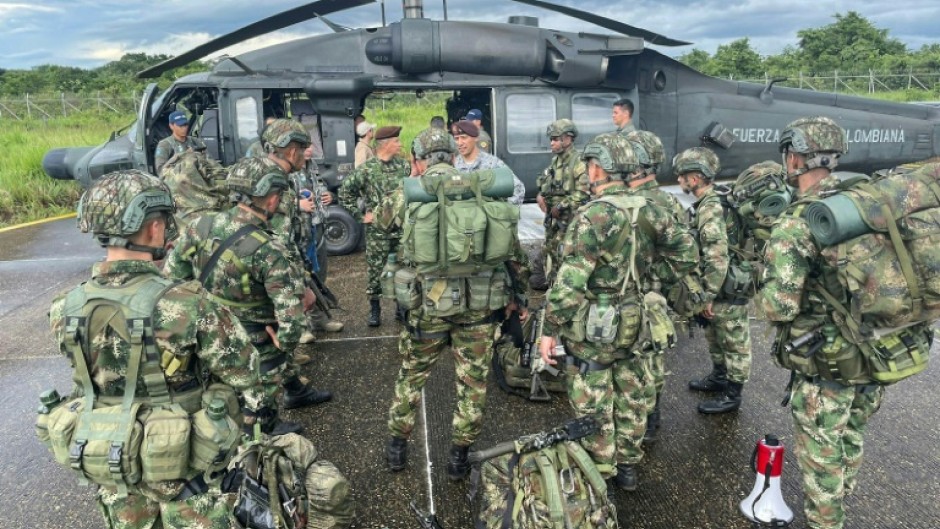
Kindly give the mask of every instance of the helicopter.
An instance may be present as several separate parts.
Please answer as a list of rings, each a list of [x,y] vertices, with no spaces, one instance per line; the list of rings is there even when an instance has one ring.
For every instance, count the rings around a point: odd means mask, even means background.
[[[571,118],[581,131],[575,144],[582,146],[597,134],[612,131],[611,109],[614,102],[624,97],[634,102],[633,124],[656,134],[662,139],[667,154],[660,184],[672,184],[670,157],[687,148],[704,145],[713,148],[721,160],[721,178],[733,178],[754,162],[778,158],[777,141],[787,123],[802,116],[825,115],[835,119],[847,130],[850,150],[840,161],[841,169],[866,173],[940,155],[940,108],[776,86],[777,78],[764,84],[718,79],[701,73],[646,45],[679,46],[690,43],[576,9],[539,0],[514,0],[522,4],[561,13],[614,32],[610,34],[562,31],[540,27],[536,16],[513,16],[505,23],[445,20],[424,18],[422,0],[403,0],[404,19],[385,25],[381,27],[347,28],[330,22],[327,15],[371,3],[375,0],[318,0],[255,22],[140,72],[137,77],[151,78],[244,41],[307,20],[319,18],[335,32],[277,44],[219,60],[210,71],[183,76],[159,94],[155,82],[145,89],[135,123],[100,146],[49,150],[42,161],[45,172],[53,178],[78,180],[84,187],[105,173],[131,167],[153,172],[155,145],[169,134],[168,114],[185,108],[191,115],[191,134],[206,143],[208,153],[226,166],[236,162],[258,137],[266,116],[289,117],[305,124],[314,140],[314,157],[324,182],[334,190],[353,169],[356,116],[362,113],[369,95],[408,92],[419,96],[429,91],[447,91],[446,120],[456,122],[472,108],[483,111],[483,127],[492,134],[494,151],[526,184],[528,200],[536,196],[535,178],[550,164],[551,152],[544,128],[555,119]],[[358,246],[362,230],[343,207],[331,204],[325,234],[328,253],[346,254]]]

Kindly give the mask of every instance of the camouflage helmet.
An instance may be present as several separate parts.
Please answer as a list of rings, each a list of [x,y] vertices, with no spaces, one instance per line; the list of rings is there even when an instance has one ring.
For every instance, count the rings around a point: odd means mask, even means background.
[[[665,157],[663,145],[659,137],[655,134],[651,132],[643,130],[636,130],[630,132],[625,136],[627,140],[633,143],[640,165],[658,170],[660,164],[664,163]]]
[[[846,132],[834,121],[828,117],[818,116],[817,117],[801,118],[790,123],[780,136],[779,149],[781,153],[790,151],[806,155],[812,155],[820,153],[829,153],[844,154],[848,152],[848,144]]]
[[[415,138],[412,144],[412,149],[415,155],[420,159],[426,158],[431,154],[435,152],[442,152],[452,154],[457,152],[457,147],[454,138],[445,130],[432,127],[421,131]]]
[[[735,203],[740,203],[763,195],[768,192],[777,192],[786,190],[786,171],[780,163],[768,160],[751,165],[739,174],[733,185],[732,197]]]
[[[78,227],[84,233],[92,232],[102,246],[116,246],[127,247],[128,243],[127,238],[139,232],[146,219],[156,213],[163,213],[166,221],[166,240],[175,239],[177,232],[177,227],[173,215],[176,208],[170,189],[159,178],[139,170],[131,169],[106,174],[85,191],[79,202],[77,210]]]
[[[571,119],[558,119],[547,126],[546,134],[549,138],[558,137],[567,134],[575,138],[578,134],[578,130],[577,127]]]
[[[717,176],[721,168],[720,161],[717,155],[709,149],[702,147],[694,147],[683,151],[675,156],[672,162],[674,173],[677,176],[690,172],[698,172],[702,174],[706,180],[711,181]]]
[[[307,130],[300,122],[289,119],[276,119],[265,127],[261,139],[263,145],[269,145],[279,148],[285,148],[293,141],[301,144],[306,147],[312,143],[311,137]]]
[[[625,137],[615,133],[606,133],[597,136],[586,145],[582,154],[582,159],[586,161],[592,159],[611,176],[626,175],[636,172],[639,167],[639,161],[633,146]]]
[[[284,171],[272,160],[266,157],[245,157],[230,168],[226,183],[230,190],[247,197],[264,197],[276,189],[283,190],[289,188],[289,180]]]

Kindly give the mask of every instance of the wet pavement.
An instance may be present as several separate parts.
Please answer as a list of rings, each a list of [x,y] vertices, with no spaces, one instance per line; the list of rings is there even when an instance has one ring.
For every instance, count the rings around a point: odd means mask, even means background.
[[[346,329],[304,349],[313,352],[314,361],[301,369],[319,385],[336,393],[333,403],[288,413],[289,418],[303,422],[324,458],[334,462],[351,479],[358,506],[357,528],[418,528],[407,504],[413,499],[426,510],[431,490],[437,512],[444,528],[473,527],[466,482],[450,483],[445,474],[454,396],[453,361],[446,354],[437,365],[426,389],[426,418],[409,443],[409,466],[395,475],[386,470],[383,458],[387,409],[400,360],[391,304],[384,305],[383,327],[365,327],[368,304],[364,298],[365,269],[363,253],[331,259],[328,283],[346,309],[335,316],[346,323]],[[70,528],[100,528],[104,525],[93,504],[93,490],[79,487],[71,473],[55,464],[32,433],[39,392],[50,387],[69,391],[68,363],[57,355],[45,318],[52,296],[86,279],[90,265],[104,254],[88,236],[77,233],[73,219],[0,233],[0,429],[5,437],[0,449],[0,529],[29,527]],[[615,493],[622,528],[748,528],[737,507],[755,483],[748,462],[757,440],[769,432],[778,435],[788,448],[782,483],[784,498],[797,515],[792,527],[803,527],[802,494],[793,453],[788,410],[780,406],[788,374],[771,364],[766,325],[752,320],[754,366],[742,409],[736,414],[703,417],[694,408],[705,397],[686,390],[686,382],[707,372],[708,362],[703,335],[685,336],[667,356],[668,376],[660,437],[640,467],[640,491]],[[848,528],[933,529],[940,527],[940,390],[940,360],[924,373],[890,388],[881,411],[871,420],[857,492],[848,501]],[[551,403],[534,403],[504,394],[491,382],[484,430],[477,446],[484,447],[561,423],[571,415],[565,399],[556,395]],[[432,488],[428,488],[424,439],[428,440]]]

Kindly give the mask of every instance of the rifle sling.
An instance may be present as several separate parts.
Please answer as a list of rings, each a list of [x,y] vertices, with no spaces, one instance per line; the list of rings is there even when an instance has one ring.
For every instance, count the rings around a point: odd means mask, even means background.
[[[261,231],[258,226],[251,224],[247,224],[239,229],[219,245],[207,261],[200,274],[199,281],[205,288],[209,274],[213,271],[222,255],[225,251],[245,237],[255,231]]]

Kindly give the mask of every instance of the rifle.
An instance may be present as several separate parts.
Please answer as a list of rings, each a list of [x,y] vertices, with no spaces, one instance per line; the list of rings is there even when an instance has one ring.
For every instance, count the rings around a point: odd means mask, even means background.
[[[558,427],[547,431],[521,437],[517,440],[500,443],[488,449],[470,452],[468,458],[471,464],[476,464],[501,455],[515,452],[520,454],[538,451],[560,442],[577,440],[587,436],[592,435],[599,431],[600,425],[594,417],[589,416],[570,420]]]

